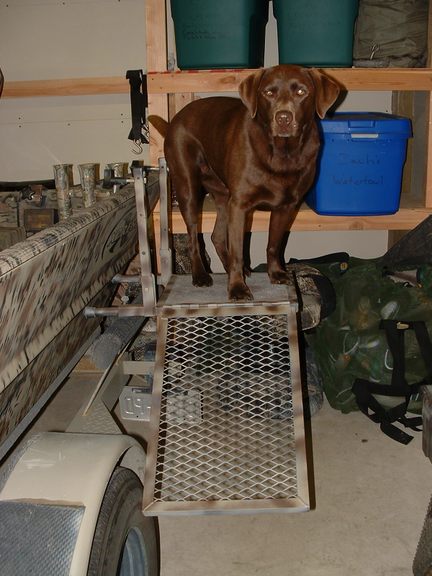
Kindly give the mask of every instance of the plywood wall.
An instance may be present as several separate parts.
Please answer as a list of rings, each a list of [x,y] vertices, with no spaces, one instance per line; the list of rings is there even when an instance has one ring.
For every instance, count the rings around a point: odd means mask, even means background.
[[[40,80],[56,78],[104,76],[124,76],[128,69],[146,69],[145,47],[144,0],[15,0],[7,2],[1,0],[0,4],[0,63],[6,80]],[[129,95],[117,95],[37,98],[0,101],[0,180],[19,180],[52,178],[52,164],[60,162],[77,164],[86,162],[105,163],[145,158],[145,151],[139,156],[134,156],[128,136],[131,125]]]

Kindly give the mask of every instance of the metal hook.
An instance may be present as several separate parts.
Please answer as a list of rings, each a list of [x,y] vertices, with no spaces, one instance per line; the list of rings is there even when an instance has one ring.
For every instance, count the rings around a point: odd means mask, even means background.
[[[140,141],[138,140],[134,140],[134,144],[136,148],[134,149],[133,147],[132,151],[134,154],[139,155],[143,152],[143,149]]]

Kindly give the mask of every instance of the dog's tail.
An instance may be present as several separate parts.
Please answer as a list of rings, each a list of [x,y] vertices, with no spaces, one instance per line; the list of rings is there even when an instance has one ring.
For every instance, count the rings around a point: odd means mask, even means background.
[[[169,123],[165,120],[159,116],[155,115],[149,115],[148,120],[165,139],[168,129]]]

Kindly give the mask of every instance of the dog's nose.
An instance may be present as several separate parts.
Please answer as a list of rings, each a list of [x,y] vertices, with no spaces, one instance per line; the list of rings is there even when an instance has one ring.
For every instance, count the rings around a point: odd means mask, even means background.
[[[291,124],[293,120],[293,115],[290,111],[286,110],[283,110],[276,112],[275,117],[276,123],[280,126],[282,127],[287,126]]]

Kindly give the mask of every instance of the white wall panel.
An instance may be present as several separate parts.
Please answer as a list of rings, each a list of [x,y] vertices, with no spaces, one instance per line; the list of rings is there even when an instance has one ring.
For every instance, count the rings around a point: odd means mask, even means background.
[[[135,159],[147,159],[146,154],[136,155],[132,153],[133,143],[127,139],[131,126],[129,95],[105,95],[98,96],[4,100],[0,102],[0,180],[6,181],[17,180],[44,179],[52,177],[52,165],[56,163],[73,163],[75,167],[75,177],[78,182],[77,164],[87,162],[100,163],[102,175],[105,164],[118,161],[130,162]]]
[[[0,63],[7,81],[94,76],[123,76],[128,69],[145,69],[145,5],[143,0],[14,0],[8,1],[0,0]],[[129,94],[111,95],[0,100],[0,180],[22,180],[52,177],[52,164],[57,162],[78,163],[90,162],[101,163],[101,170],[107,162],[147,159],[147,153],[136,156],[131,152],[132,144],[127,138],[131,127],[131,119]]]
[[[76,77],[123,75],[127,69],[145,68],[145,6],[143,0],[90,0],[86,1],[60,0],[0,0],[0,44],[1,66],[6,78],[10,80],[25,80]]]

